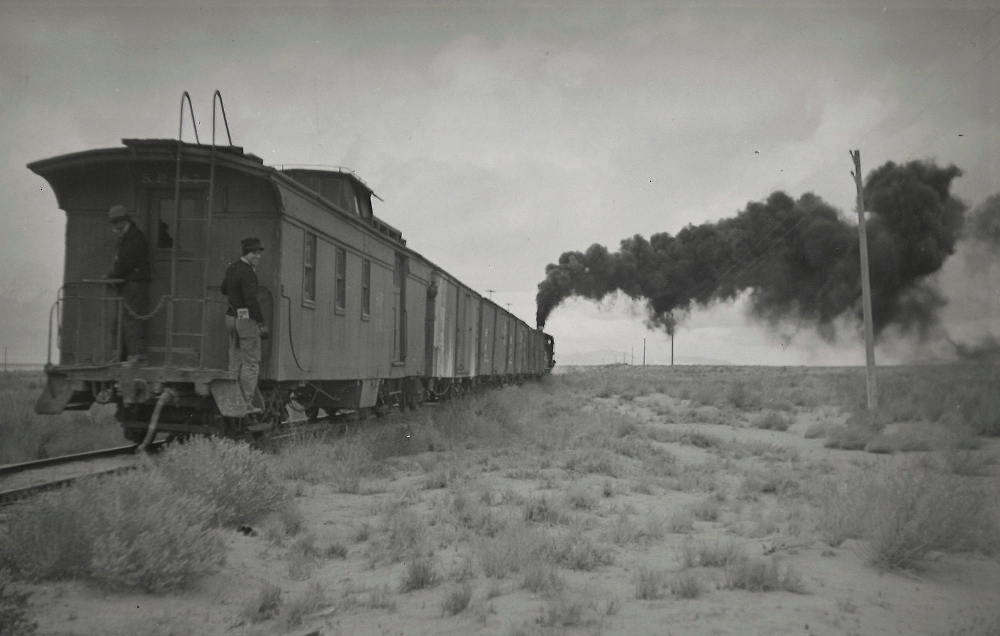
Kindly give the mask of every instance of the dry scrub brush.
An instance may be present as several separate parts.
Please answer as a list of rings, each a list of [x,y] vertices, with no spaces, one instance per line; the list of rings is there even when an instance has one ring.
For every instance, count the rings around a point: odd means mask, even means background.
[[[878,384],[879,412],[889,421],[917,421],[940,422],[959,429],[965,428],[978,435],[1000,436],[1000,393],[995,388],[1000,385],[1000,365],[993,363],[913,366],[881,369]],[[836,381],[841,404],[857,413],[866,409],[866,392],[864,374],[858,371],[848,376],[842,376]]]
[[[382,532],[371,541],[367,551],[367,557],[372,567],[381,564],[391,564],[410,559],[419,558],[427,549],[427,538],[425,524],[419,515],[401,504],[397,504],[391,507],[384,515],[382,521]]]
[[[315,582],[310,585],[300,594],[280,606],[279,611],[280,623],[286,630],[298,627],[312,614],[323,608],[329,602],[325,592],[320,584]]]
[[[269,462],[263,453],[244,444],[222,438],[198,437],[167,449],[158,462],[158,469],[177,491],[201,497],[212,505],[214,515],[213,523],[229,526],[243,524],[278,508],[287,497],[284,487],[273,477]]]
[[[476,552],[483,574],[488,578],[502,579],[510,574],[523,572],[532,564],[538,562],[543,556],[546,544],[546,539],[543,533],[522,523],[508,525],[494,537],[480,539],[476,546]]]
[[[241,615],[245,622],[255,624],[276,617],[280,613],[283,602],[281,595],[281,588],[275,584],[265,581],[261,585],[257,592],[248,598],[243,605]]]
[[[223,558],[223,544],[214,526],[247,522],[285,501],[285,491],[271,478],[261,454],[244,445],[221,440],[196,440],[167,450],[159,463],[146,463],[130,474],[86,481],[72,488],[35,499],[14,510],[0,536],[0,558],[12,571],[30,580],[82,577],[99,581],[109,587],[159,591],[184,587],[198,577],[215,571]]]
[[[223,546],[220,537],[210,529],[214,511],[210,504],[197,496],[178,492],[155,471],[147,469],[81,485],[31,502],[13,514],[0,541],[0,553],[14,572],[30,580],[82,577],[97,580],[112,588],[132,588],[155,592],[182,587],[198,577],[216,570],[223,556]]]
[[[782,431],[787,431],[792,423],[792,418],[787,415],[774,411],[767,411],[754,418],[751,422],[753,426],[760,429]]]
[[[427,558],[413,558],[409,562],[400,585],[400,592],[406,593],[435,586],[441,581],[441,577],[436,570],[431,560]]]
[[[455,587],[450,591],[446,595],[442,601],[441,606],[443,615],[450,616],[454,616],[464,611],[468,606],[471,600],[473,593],[472,586],[466,582]]]
[[[14,371],[0,374],[0,411],[4,416],[0,421],[0,464],[15,463],[123,444],[120,425],[115,421],[112,408],[96,406],[86,413],[69,412],[54,416],[34,414],[34,404],[45,385],[45,379],[42,373]]]
[[[7,636],[27,636],[36,632],[37,625],[28,618],[27,613],[29,593],[16,590],[4,579],[0,579],[0,634]]]
[[[665,590],[668,584],[668,573],[662,569],[653,568],[641,566],[633,575],[633,582],[635,589],[635,597],[640,600],[653,600],[663,598]]]
[[[777,559],[744,558],[736,560],[727,566],[727,587],[734,589],[742,589],[753,592],[785,591],[800,594],[805,593],[805,588],[800,577],[790,565],[784,565]]]
[[[969,551],[991,554],[1000,553],[1000,494],[983,479],[959,476],[926,469],[916,459],[861,472],[841,481],[829,483],[815,497],[819,506],[817,525],[821,538],[834,547],[851,537],[860,539],[859,551],[869,564],[880,569],[914,569],[923,564],[932,551]]]
[[[389,426],[374,427],[351,433],[336,439],[306,436],[296,440],[282,448],[279,453],[269,459],[276,473],[284,479],[297,480],[312,484],[325,482],[333,484],[339,492],[355,494],[360,492],[362,479],[383,476],[387,471],[386,463],[373,459],[376,453],[383,459],[391,455],[393,449],[402,455],[407,449],[395,443],[397,436],[380,430]]]

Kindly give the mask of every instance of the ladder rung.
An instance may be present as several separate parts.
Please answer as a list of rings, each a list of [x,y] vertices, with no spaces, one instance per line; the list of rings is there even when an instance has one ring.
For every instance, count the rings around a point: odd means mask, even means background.
[[[195,355],[199,352],[193,348],[172,347],[172,351],[174,354],[185,355]],[[165,353],[168,349],[165,347],[148,346],[147,351],[154,353]]]
[[[199,333],[179,333],[175,332],[170,334],[173,337],[188,337],[201,338],[205,337],[205,334]]]

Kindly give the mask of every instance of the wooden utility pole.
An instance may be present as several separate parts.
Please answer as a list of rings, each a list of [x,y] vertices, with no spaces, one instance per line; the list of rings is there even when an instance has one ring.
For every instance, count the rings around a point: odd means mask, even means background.
[[[643,338],[643,358],[642,356],[643,363],[643,367],[647,366],[646,365],[646,338]]]
[[[877,388],[875,366],[874,341],[871,296],[868,256],[860,160],[860,150],[850,151],[855,170],[851,173],[855,180],[857,192],[857,211],[859,219],[859,231],[863,309],[865,331],[867,394],[868,410],[873,412],[878,408],[877,397]]]
[[[671,366],[675,365],[674,364],[674,334],[675,333],[671,332]]]

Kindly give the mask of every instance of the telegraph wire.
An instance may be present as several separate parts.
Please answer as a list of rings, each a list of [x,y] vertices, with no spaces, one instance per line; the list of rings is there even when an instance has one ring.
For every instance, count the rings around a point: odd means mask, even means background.
[[[999,37],[997,43],[991,48],[978,60],[971,65],[966,72],[961,75],[958,79],[947,86],[935,97],[933,101],[939,100],[945,93],[967,77],[981,64],[1000,48],[1000,39]],[[936,141],[945,135],[954,132],[954,126],[938,133],[924,141],[922,145],[927,147],[931,142]],[[931,107],[929,102],[914,118],[914,123]],[[911,152],[906,158],[912,158],[915,153]]]
[[[769,254],[772,250],[781,245],[783,240],[789,236],[800,224],[810,217],[806,213],[779,237],[772,242],[765,250],[751,260],[744,259],[743,262],[736,263],[728,268],[714,280],[704,285],[695,293],[690,296],[696,301],[711,289],[708,299],[715,293],[726,277],[731,272],[737,268],[741,268],[729,282],[735,281],[739,275],[753,267],[762,259]],[[752,253],[759,245],[771,237],[765,237],[752,247],[748,252]]]
[[[950,61],[956,58],[958,54],[965,50],[970,42],[976,47],[974,39],[983,34],[1000,14],[1000,9],[997,9],[975,32],[962,40],[962,44],[952,53],[945,58],[939,59],[932,69],[924,73],[920,82],[914,87],[905,92],[902,98],[903,102],[914,100],[919,97],[925,84],[931,79],[939,77],[939,73],[944,61]],[[873,123],[867,128],[862,136],[867,138],[880,123]],[[930,107],[928,103],[913,119],[913,124]],[[997,49],[993,47],[985,56],[971,66],[976,66]],[[952,85],[949,85],[934,98],[936,102]],[[971,69],[958,80],[965,79]]]
[[[809,217],[805,215],[751,261],[733,264],[714,280],[700,288],[692,297],[696,301],[710,290],[709,299],[725,281],[726,277],[735,269],[740,268],[728,282],[735,281],[739,276],[753,267],[783,241],[801,223]],[[987,52],[969,66],[961,76],[947,85],[931,100],[927,102],[924,108],[913,117],[914,123],[929,109],[932,102],[938,100],[956,85],[963,80],[1000,48],[1000,39]],[[973,34],[963,40],[963,44],[949,58],[953,58],[971,42],[975,45],[974,39],[983,34],[1000,14],[1000,9],[997,9]],[[918,86],[909,93],[913,97],[931,77],[935,77],[943,62],[939,61],[931,72],[926,73]],[[809,305],[814,304],[829,285],[830,281],[829,277]],[[843,258],[834,265],[834,270],[854,253],[849,249]],[[925,141],[924,146],[950,132],[949,129]],[[763,243],[772,237],[765,237],[756,243],[748,252],[752,253]],[[870,133],[878,124],[872,124],[866,134]],[[908,158],[913,157],[915,153],[911,152]]]

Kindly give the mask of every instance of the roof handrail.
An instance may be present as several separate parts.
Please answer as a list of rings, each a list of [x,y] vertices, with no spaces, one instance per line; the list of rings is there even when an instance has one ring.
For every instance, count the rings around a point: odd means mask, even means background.
[[[183,128],[183,108],[185,100],[187,101],[191,118],[192,126],[196,139],[196,143],[200,145],[200,140],[198,134],[196,123],[190,96],[188,92],[184,91],[182,95],[180,106],[180,120],[178,138],[179,143],[182,142]]]
[[[332,171],[350,176],[363,185],[370,193],[373,196],[380,201],[385,202],[376,192],[361,179],[353,169],[343,166],[328,164],[279,164],[274,168],[283,172],[287,170],[315,170]]]

